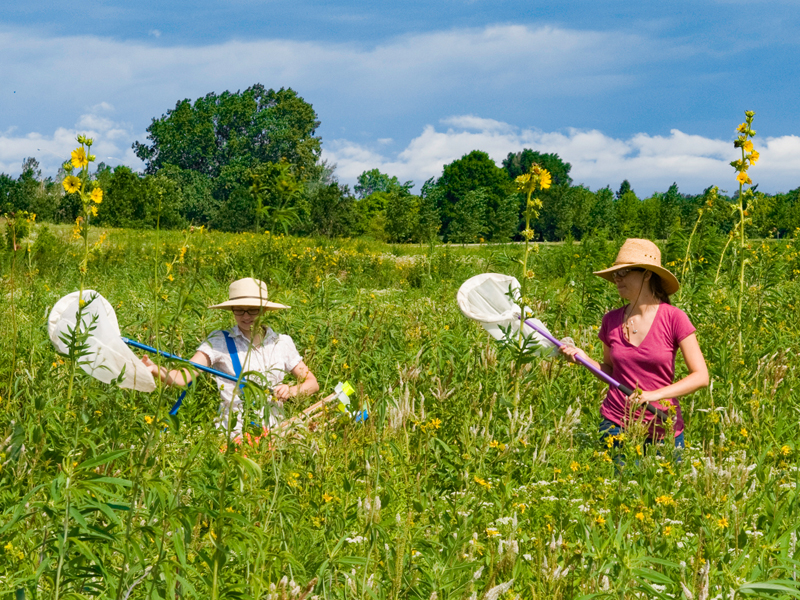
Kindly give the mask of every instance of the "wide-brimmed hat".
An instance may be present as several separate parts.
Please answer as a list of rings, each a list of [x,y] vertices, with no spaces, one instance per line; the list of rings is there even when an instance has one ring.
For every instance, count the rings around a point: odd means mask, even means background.
[[[613,266],[593,273],[613,283],[614,279],[613,272],[628,268],[643,268],[656,274],[661,278],[662,286],[665,292],[670,295],[678,291],[680,285],[676,277],[668,270],[661,266],[661,252],[655,243],[645,239],[627,239],[620,249]]]
[[[266,284],[259,280],[252,278],[245,278],[232,282],[229,287],[229,300],[219,304],[208,307],[214,309],[225,309],[230,310],[234,308],[264,308],[268,310],[288,309],[290,306],[268,301],[268,293]]]

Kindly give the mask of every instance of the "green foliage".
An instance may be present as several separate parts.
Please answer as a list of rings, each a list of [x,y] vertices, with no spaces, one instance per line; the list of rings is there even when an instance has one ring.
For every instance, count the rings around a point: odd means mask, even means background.
[[[136,155],[146,163],[148,173],[154,174],[167,165],[173,165],[186,170],[194,170],[211,177],[218,177],[225,167],[232,164],[252,166],[260,162],[278,163],[285,159],[299,170],[311,169],[318,160],[321,140],[313,135],[320,123],[311,105],[307,103],[292,89],[268,90],[261,84],[256,84],[242,92],[210,93],[192,103],[187,99],[179,102],[161,118],[153,120],[147,129],[149,145],[137,141],[133,145]]]
[[[147,209],[145,187],[142,179],[127,166],[118,166],[114,168],[102,203],[98,206],[97,224],[119,227],[142,228],[146,226],[147,220]]]
[[[17,589],[28,598],[54,598],[57,579],[61,598],[183,598],[292,597],[350,599],[526,597],[562,600],[584,597],[649,598],[692,597],[778,597],[796,595],[797,464],[796,422],[798,374],[792,363],[797,350],[800,296],[800,238],[754,244],[750,250],[743,332],[748,342],[745,355],[736,358],[734,335],[738,269],[725,267],[717,285],[709,261],[726,237],[709,217],[722,207],[705,211],[692,240],[683,296],[672,298],[694,321],[715,385],[682,401],[689,446],[674,463],[667,448],[642,448],[638,437],[625,440],[626,465],[614,467],[615,450],[598,441],[596,404],[607,390],[586,371],[545,359],[511,377],[511,358],[476,324],[462,317],[453,299],[461,282],[479,272],[517,270],[522,248],[391,248],[381,243],[244,234],[113,231],[90,258],[86,285],[102,292],[114,306],[124,335],[189,356],[211,330],[232,325],[230,314],[204,308],[225,297],[231,279],[254,274],[268,281],[271,297],[294,308],[269,315],[269,326],[291,335],[323,386],[320,397],[346,378],[356,384],[355,404],[368,403],[369,420],[358,424],[334,412],[285,438],[247,439],[231,449],[213,425],[219,394],[205,376],[193,387],[176,418],[165,417],[177,390],[137,393],[102,384],[79,371],[72,400],[66,398],[68,368],[52,350],[42,319],[50,306],[77,286],[78,272],[64,266],[81,252],[66,226],[32,227],[34,264],[18,263],[9,300],[0,307],[5,344],[0,349],[3,412],[0,416],[0,576],[10,598]],[[532,309],[559,336],[569,335],[595,359],[602,353],[596,330],[603,313],[619,304],[613,287],[591,272],[613,262],[620,243],[589,235],[578,244],[541,245],[530,255]],[[662,250],[668,264],[684,259],[688,239],[677,231]],[[286,403],[295,414],[317,397]],[[16,363],[9,360],[12,339],[21,349]],[[10,330],[11,309],[18,311],[19,331]],[[521,391],[516,409],[512,390],[517,380]],[[90,230],[93,245],[101,232]]]
[[[342,186],[334,182],[327,185],[318,187],[309,199],[310,217],[310,233],[317,235],[322,235],[330,238],[347,236],[352,229],[354,223],[358,218],[356,202],[346,186]]]
[[[443,191],[437,198],[439,212],[442,224],[442,232],[446,240],[456,241],[451,230],[455,226],[460,241],[478,231],[478,235],[488,236],[492,232],[491,225],[486,219],[488,215],[501,214],[505,215],[507,211],[507,196],[515,191],[513,186],[504,169],[497,167],[487,153],[476,150],[445,166],[441,177],[437,181],[435,185]],[[467,199],[467,194],[472,194],[468,202],[471,207],[482,203],[484,207],[482,214],[467,217],[464,209],[457,206]],[[480,190],[482,200],[478,202],[475,195]],[[469,218],[470,224],[468,229],[464,229]],[[501,227],[500,231],[505,233],[506,227]]]
[[[511,153],[504,159],[502,164],[507,173],[509,178],[512,180],[521,175],[530,171],[531,165],[535,163],[546,170],[551,174],[553,185],[571,185],[572,180],[569,174],[571,167],[570,163],[566,163],[555,153],[542,153],[528,149],[524,149],[516,153]]]
[[[415,242],[421,241],[419,237],[420,207],[420,197],[397,190],[389,194],[385,211],[386,219],[385,230],[389,241],[394,243]]]
[[[489,200],[489,195],[483,188],[475,190],[467,191],[464,196],[455,206],[449,228],[448,240],[457,243],[478,243],[486,234],[485,229],[487,225],[485,217]]]
[[[354,192],[359,199],[363,199],[371,195],[376,192],[390,192],[397,191],[403,193],[408,193],[413,186],[413,181],[408,181],[401,184],[396,176],[389,177],[387,174],[382,173],[377,169],[373,169],[369,171],[365,171],[357,178],[357,182],[354,188]]]

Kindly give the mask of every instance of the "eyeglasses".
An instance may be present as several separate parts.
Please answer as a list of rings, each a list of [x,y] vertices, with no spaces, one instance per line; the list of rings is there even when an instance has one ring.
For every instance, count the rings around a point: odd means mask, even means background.
[[[612,273],[612,277],[616,279],[619,278],[623,278],[627,276],[631,272],[642,272],[645,270],[641,268],[627,268],[623,269],[620,269]]]
[[[260,308],[243,309],[239,308],[235,308],[231,311],[237,316],[243,316],[245,313],[251,316],[257,316],[261,313],[262,309]]]

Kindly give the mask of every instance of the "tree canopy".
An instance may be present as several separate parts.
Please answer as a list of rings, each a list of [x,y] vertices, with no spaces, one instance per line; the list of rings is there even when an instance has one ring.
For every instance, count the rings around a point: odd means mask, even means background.
[[[241,92],[210,93],[194,102],[184,99],[160,118],[154,118],[147,129],[150,145],[137,141],[132,146],[136,155],[146,163],[146,173],[153,174],[167,165],[174,165],[183,169],[194,170],[212,177],[218,177],[226,165],[237,164],[248,167],[260,162],[289,162],[301,170],[311,170],[319,158],[321,142],[314,134],[320,123],[312,107],[290,88],[275,91],[257,83]]]

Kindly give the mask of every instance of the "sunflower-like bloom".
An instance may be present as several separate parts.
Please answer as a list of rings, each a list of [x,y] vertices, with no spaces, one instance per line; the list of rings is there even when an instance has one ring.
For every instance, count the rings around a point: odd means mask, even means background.
[[[753,149],[753,145],[752,141],[748,140],[744,142],[742,146],[745,152],[751,152]]]
[[[737,131],[741,133],[746,133],[748,129],[748,127],[747,123],[742,123],[737,127]]]
[[[744,185],[745,184],[752,184],[752,180],[751,179],[748,175],[746,171],[741,171],[737,174],[736,178],[739,183]]]
[[[550,189],[552,182],[552,177],[550,173],[546,169],[542,169],[540,175],[540,179],[539,184],[541,189]]]
[[[758,152],[754,150],[753,149],[749,155],[748,156],[748,160],[749,158],[751,164],[755,164],[759,159],[760,156]]]
[[[81,180],[77,177],[70,175],[65,178],[62,183],[64,188],[67,193],[74,193],[79,191],[81,187]]]
[[[90,197],[92,201],[96,204],[100,204],[102,202],[103,196],[103,192],[101,188],[95,188],[91,193]]]
[[[72,151],[71,156],[71,162],[75,168],[82,168],[88,165],[88,159],[84,150],[83,147],[79,147]]]

